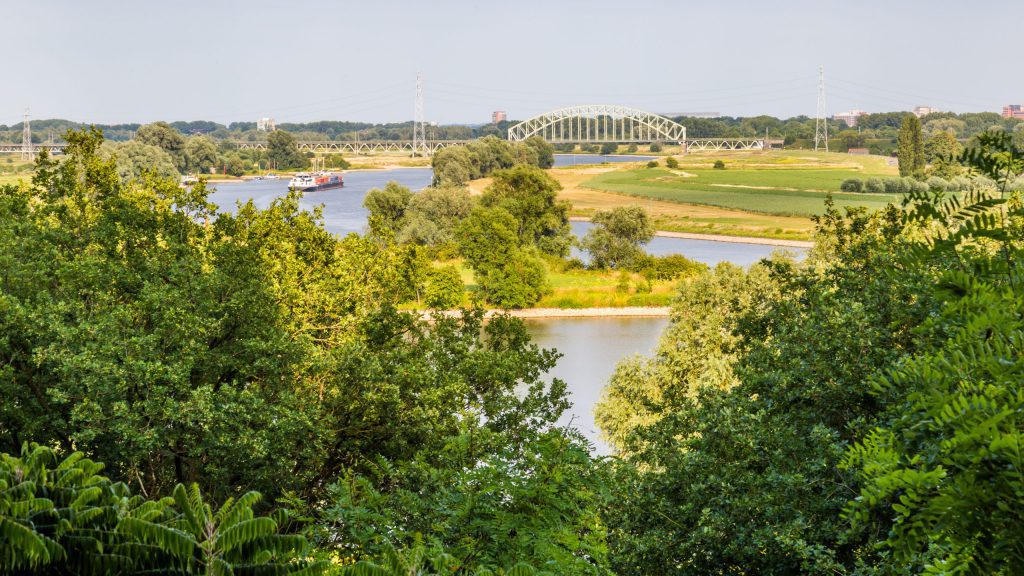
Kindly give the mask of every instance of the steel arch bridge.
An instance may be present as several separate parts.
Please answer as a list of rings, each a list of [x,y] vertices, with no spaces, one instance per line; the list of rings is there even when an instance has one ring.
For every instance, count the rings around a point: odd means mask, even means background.
[[[508,140],[520,141],[533,136],[539,136],[550,143],[646,143],[658,141],[683,143],[687,140],[685,127],[663,116],[629,107],[614,105],[579,105],[559,109],[536,116],[512,126],[508,131]]]

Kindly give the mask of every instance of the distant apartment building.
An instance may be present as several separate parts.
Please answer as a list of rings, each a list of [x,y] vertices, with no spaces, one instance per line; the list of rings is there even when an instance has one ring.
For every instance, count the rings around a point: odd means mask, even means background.
[[[494,111],[492,114],[492,123],[497,124],[507,120],[507,113],[504,111]]]
[[[261,118],[257,120],[257,131],[263,131],[268,132],[276,130],[276,121],[272,118]]]
[[[855,109],[845,112],[838,113],[833,116],[833,120],[844,122],[848,127],[852,127],[856,126],[859,117],[868,114],[864,111]]]
[[[927,115],[939,112],[941,111],[939,109],[931,106],[917,106],[912,109],[912,113],[919,118]]]
[[[1015,105],[1008,105],[1003,107],[1002,114],[1003,118],[1011,118],[1024,119],[1024,105],[1017,104]]]

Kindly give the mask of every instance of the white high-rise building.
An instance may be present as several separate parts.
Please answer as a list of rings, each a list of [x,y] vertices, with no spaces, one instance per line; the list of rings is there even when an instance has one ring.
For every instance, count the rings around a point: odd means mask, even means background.
[[[257,130],[267,132],[276,130],[276,124],[274,119],[265,117],[257,120]]]

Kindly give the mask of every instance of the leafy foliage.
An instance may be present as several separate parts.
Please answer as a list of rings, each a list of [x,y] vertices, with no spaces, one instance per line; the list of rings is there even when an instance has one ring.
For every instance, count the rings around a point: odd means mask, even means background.
[[[103,467],[77,452],[60,461],[53,449],[25,443],[18,458],[0,452],[0,535],[0,570],[29,574],[59,573],[92,574],[136,574],[151,571],[185,574],[323,574],[327,564],[308,561],[309,545],[304,536],[279,533],[289,521],[285,513],[259,517],[252,511],[261,496],[253,491],[235,500],[230,499],[215,513],[204,503],[198,487],[176,486],[173,497],[154,500],[131,494],[127,486],[98,475]]]

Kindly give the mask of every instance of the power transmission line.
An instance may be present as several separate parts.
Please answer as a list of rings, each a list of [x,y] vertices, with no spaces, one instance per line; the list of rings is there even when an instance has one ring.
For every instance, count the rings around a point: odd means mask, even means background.
[[[815,129],[815,151],[819,151],[819,146],[823,145],[825,151],[828,152],[828,132],[826,112],[825,87],[823,66],[819,66],[819,76],[817,100],[817,107]]]

